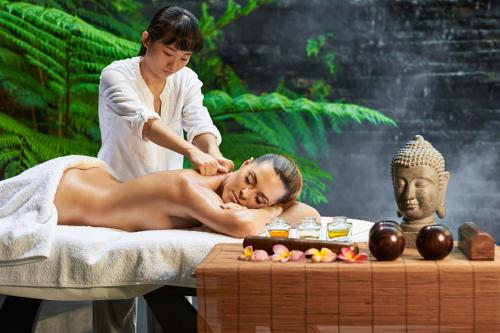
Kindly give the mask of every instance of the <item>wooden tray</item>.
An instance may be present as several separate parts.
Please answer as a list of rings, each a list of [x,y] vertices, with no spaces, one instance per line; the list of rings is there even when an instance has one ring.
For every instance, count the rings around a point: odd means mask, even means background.
[[[198,301],[198,332],[281,332],[285,333],[304,332],[500,332],[500,249],[496,247],[495,261],[468,261],[456,246],[448,257],[440,261],[424,261],[415,249],[406,249],[402,258],[392,262],[380,262],[373,258],[368,263],[350,264],[344,262],[324,263],[289,262],[285,263],[237,261],[236,257],[242,252],[242,246],[235,244],[218,244],[196,269],[196,277]],[[369,253],[366,244],[358,243],[361,252]]]

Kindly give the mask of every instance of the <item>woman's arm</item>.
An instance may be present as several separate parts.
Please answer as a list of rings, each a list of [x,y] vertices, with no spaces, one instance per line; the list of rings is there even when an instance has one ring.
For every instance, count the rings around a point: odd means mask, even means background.
[[[174,151],[187,157],[191,162],[196,170],[197,169],[204,175],[216,175],[219,166],[220,171],[224,171],[223,169],[213,157],[203,152],[192,144],[177,135],[177,133],[159,121],[160,117],[156,112],[142,103],[137,93],[133,88],[130,81],[124,74],[117,70],[111,69],[102,71],[100,85],[100,96],[101,102],[105,103],[109,110],[118,115],[123,119],[128,122],[133,134],[146,141],[149,140],[163,147]]]
[[[219,165],[218,161],[213,157],[205,153],[193,145],[177,135],[174,131],[157,119],[150,119],[144,126],[143,133],[143,137],[161,146],[172,150],[187,157],[195,169],[199,170],[202,175],[212,176],[218,173],[228,171],[221,165]]]
[[[142,103],[137,93],[133,88],[129,79],[124,74],[117,70],[113,69],[105,69],[101,75],[99,90],[99,103],[105,104],[110,111],[116,114],[126,121],[131,129],[132,133],[139,138],[144,139],[143,134],[143,128],[145,123],[152,119],[160,119],[160,116],[153,110]]]
[[[214,124],[207,109],[203,104],[203,99],[204,97],[201,90],[203,83],[198,78],[197,74],[189,68],[184,68],[182,75],[182,87],[181,92],[184,98],[182,112],[182,125],[187,134],[187,141],[192,143],[195,138],[201,134],[210,133],[215,137],[215,144],[218,146],[221,142],[221,135],[217,128]]]
[[[271,220],[271,218],[277,216],[282,213],[282,208],[278,206],[269,207],[258,209],[243,209],[239,210],[231,209],[224,209],[220,207],[220,202],[216,202],[213,197],[208,195],[207,191],[212,191],[201,186],[194,184],[188,179],[182,183],[181,187],[182,199],[182,204],[184,207],[186,215],[199,221],[215,231],[224,234],[234,237],[241,238],[251,235],[257,235],[265,230],[265,224]]]
[[[320,216],[319,212],[314,208],[304,203],[300,202],[296,202],[284,210],[280,216],[284,217],[290,223],[295,226],[299,223],[302,218],[307,217],[315,217],[319,218]]]

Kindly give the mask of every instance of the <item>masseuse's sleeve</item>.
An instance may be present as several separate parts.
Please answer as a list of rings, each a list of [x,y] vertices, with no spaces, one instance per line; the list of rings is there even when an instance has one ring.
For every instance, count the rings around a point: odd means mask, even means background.
[[[100,98],[102,98],[108,109],[121,117],[128,125],[134,135],[147,141],[142,135],[144,124],[151,119],[160,119],[158,113],[148,107],[142,102],[129,79],[120,71],[108,69],[103,71],[101,75],[100,88]]]
[[[184,88],[186,94],[182,114],[183,112],[182,121],[183,127],[187,134],[187,141],[191,143],[196,136],[206,133],[212,133],[216,138],[218,146],[221,142],[221,134],[213,122],[206,107],[203,104],[203,95],[201,91],[202,83],[197,77],[196,74],[192,73],[193,74]]]

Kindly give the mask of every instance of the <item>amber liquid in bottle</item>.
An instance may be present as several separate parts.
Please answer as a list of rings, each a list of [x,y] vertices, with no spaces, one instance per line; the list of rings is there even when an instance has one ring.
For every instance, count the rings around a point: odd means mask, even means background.
[[[347,236],[349,232],[349,228],[345,228],[345,229],[332,230],[328,230],[328,237],[330,238],[345,237]]]
[[[269,232],[269,236],[271,237],[275,237],[288,238],[289,236],[289,230],[270,230]]]

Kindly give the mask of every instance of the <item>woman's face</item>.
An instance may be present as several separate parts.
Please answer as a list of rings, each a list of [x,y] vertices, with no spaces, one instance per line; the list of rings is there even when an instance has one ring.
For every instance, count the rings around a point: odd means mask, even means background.
[[[246,161],[239,170],[232,173],[227,178],[223,188],[222,199],[224,203],[232,202],[248,208],[259,208],[271,206],[277,203],[279,199],[283,197],[286,193],[286,189],[283,183],[275,171],[271,162],[258,163]]]
[[[175,43],[166,46],[160,39],[152,43],[148,44],[148,40],[149,36],[147,32],[143,32],[143,43],[148,47],[144,58],[147,62],[149,69],[155,74],[160,77],[168,77],[186,66],[190,59],[192,52],[179,50],[175,47]]]

